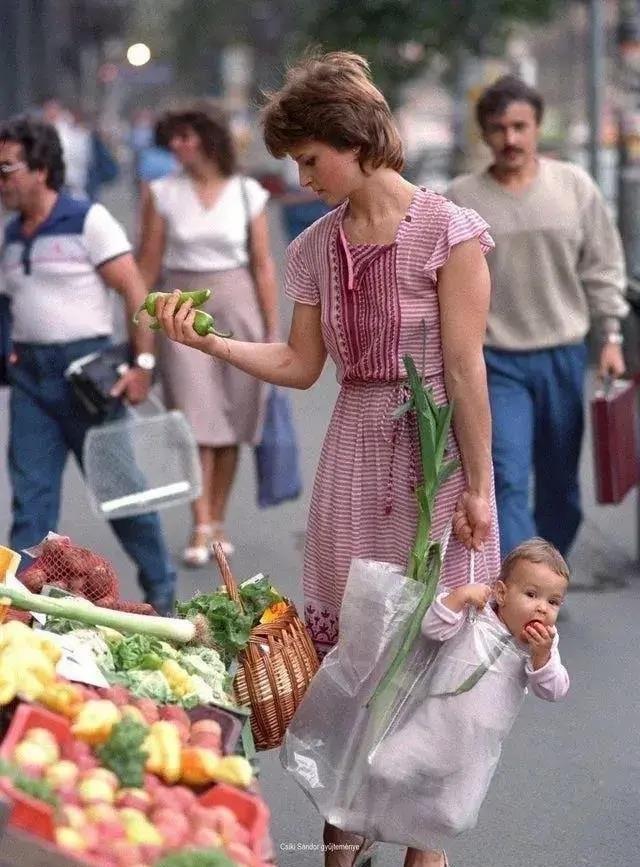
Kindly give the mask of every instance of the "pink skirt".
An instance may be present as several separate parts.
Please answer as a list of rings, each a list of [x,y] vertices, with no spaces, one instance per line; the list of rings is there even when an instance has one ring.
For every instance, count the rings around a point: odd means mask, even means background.
[[[265,385],[258,380],[217,359],[166,339],[160,339],[159,370],[167,407],[182,411],[191,425],[197,442],[201,446],[220,447],[241,444],[256,444],[260,441],[267,390]],[[166,271],[163,281],[163,290],[212,288],[212,296],[201,309],[214,315],[218,329],[232,331],[235,338],[243,341],[258,342],[264,340],[265,332],[251,275],[245,267],[231,270],[208,272]]]

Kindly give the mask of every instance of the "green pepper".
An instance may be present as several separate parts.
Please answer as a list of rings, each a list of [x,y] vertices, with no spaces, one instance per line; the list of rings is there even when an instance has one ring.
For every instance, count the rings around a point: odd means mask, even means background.
[[[227,338],[232,337],[232,332],[221,332],[216,329],[214,317],[203,311],[198,310],[195,315],[193,327],[197,334],[201,336],[206,336],[209,334],[214,334],[219,337]]]
[[[199,307],[209,299],[211,295],[211,289],[199,289],[183,292],[181,292],[176,305],[176,310],[188,300],[191,300],[194,308]],[[153,318],[156,314],[156,305],[158,298],[162,297],[169,298],[172,293],[152,292],[147,295],[143,303],[134,315],[133,322],[138,325],[139,315],[144,309]]]

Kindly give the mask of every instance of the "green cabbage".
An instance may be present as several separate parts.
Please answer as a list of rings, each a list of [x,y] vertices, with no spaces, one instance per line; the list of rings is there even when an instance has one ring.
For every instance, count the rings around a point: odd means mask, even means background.
[[[143,697],[150,698],[159,704],[167,704],[175,701],[174,695],[168,682],[163,674],[159,670],[153,671],[130,670],[126,674],[126,683],[130,690],[138,697],[143,698]]]

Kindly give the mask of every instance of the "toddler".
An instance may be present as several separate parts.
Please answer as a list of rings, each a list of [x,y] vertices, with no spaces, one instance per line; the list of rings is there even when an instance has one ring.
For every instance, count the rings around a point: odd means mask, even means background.
[[[556,620],[568,588],[569,572],[565,560],[553,546],[542,539],[532,539],[516,547],[504,561],[494,591],[484,583],[469,584],[438,595],[422,621],[423,636],[442,643],[435,658],[410,689],[389,730],[369,756],[370,778],[365,788],[370,819],[383,840],[404,842],[419,848],[431,839],[433,844],[475,826],[479,810],[500,757],[502,744],[519,711],[528,688],[543,700],[556,701],[567,695],[570,680],[559,656]],[[476,618],[467,616],[472,608]]]

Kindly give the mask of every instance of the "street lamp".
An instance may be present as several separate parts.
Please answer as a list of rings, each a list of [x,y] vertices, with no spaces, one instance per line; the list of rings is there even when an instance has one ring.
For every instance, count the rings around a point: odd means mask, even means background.
[[[151,52],[148,46],[143,43],[136,43],[129,47],[126,54],[128,62],[133,66],[139,67],[145,65],[151,58]]]

